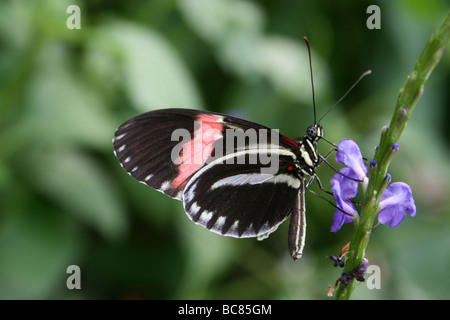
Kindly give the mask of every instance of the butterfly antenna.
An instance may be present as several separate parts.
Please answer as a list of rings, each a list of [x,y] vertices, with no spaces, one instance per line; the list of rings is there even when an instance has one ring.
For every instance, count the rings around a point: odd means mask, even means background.
[[[317,123],[319,123],[334,107],[341,102],[356,85],[366,76],[370,74],[371,74],[371,70],[368,70],[362,74],[358,79],[347,91],[329,110],[321,117]]]
[[[312,92],[313,105],[314,117],[314,124],[316,124],[316,113],[315,98],[315,94],[313,76],[312,63],[310,46],[309,43],[308,39],[305,35],[304,38],[304,39],[307,45],[309,58],[310,73]]]

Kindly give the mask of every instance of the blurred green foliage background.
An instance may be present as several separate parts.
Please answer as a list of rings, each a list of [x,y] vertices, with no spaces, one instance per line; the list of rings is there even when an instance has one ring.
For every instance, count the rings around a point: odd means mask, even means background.
[[[311,41],[318,115],[323,115],[366,69],[373,70],[323,121],[326,139],[336,142],[347,137],[357,141],[367,159],[371,158],[383,126],[389,123],[398,93],[431,34],[440,24],[449,8],[447,0],[350,1],[236,0],[70,1],[64,0],[0,1],[0,299],[324,299],[329,285],[333,285],[341,271],[333,267],[328,255],[337,253],[350,240],[353,227],[347,224],[336,235],[329,232],[335,208],[311,194],[307,195],[307,242],[303,259],[293,263],[287,251],[287,222],[264,241],[221,237],[191,223],[183,211],[182,204],[148,188],[129,177],[113,155],[111,141],[115,129],[128,118],[153,109],[175,107],[197,108],[234,114],[273,128],[292,138],[300,136],[313,121],[311,92],[307,51],[302,36],[307,35]],[[450,299],[450,275],[449,124],[450,116],[450,55],[448,51],[427,82],[424,95],[417,106],[390,169],[394,181],[403,181],[412,186],[417,206],[417,217],[407,217],[397,229],[379,226],[373,230],[367,254],[370,263],[381,267],[381,289],[370,290],[362,283],[352,297],[358,299]],[[381,30],[368,30],[366,8],[373,3],[381,8]],[[81,290],[67,290],[66,283],[68,265],[81,267]],[[73,3],[81,8],[81,30],[69,30],[65,24],[72,14],[65,11]],[[330,168],[321,165],[318,173],[325,184],[334,173]],[[324,143],[321,153],[330,149]]]

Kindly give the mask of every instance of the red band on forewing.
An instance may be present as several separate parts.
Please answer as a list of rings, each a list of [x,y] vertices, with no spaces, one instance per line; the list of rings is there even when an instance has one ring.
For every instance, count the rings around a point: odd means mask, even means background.
[[[280,136],[286,141],[290,143],[295,146],[299,146],[298,145],[295,141],[291,140],[288,138],[282,135]]]
[[[204,114],[199,116],[195,121],[196,121],[194,128],[194,138],[186,143],[182,146],[182,153],[176,162],[177,164],[178,174],[176,178],[172,181],[171,186],[173,189],[179,187],[184,181],[202,166],[211,155],[213,151],[213,146],[214,142],[222,137],[223,124],[222,123],[222,118],[218,116],[208,115]]]

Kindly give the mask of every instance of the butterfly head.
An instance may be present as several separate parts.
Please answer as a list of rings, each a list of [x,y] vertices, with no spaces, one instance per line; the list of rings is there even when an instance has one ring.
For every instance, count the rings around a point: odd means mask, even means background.
[[[309,126],[306,131],[306,136],[310,141],[314,143],[318,142],[322,137],[323,139],[323,129],[320,125],[316,124],[315,125]]]

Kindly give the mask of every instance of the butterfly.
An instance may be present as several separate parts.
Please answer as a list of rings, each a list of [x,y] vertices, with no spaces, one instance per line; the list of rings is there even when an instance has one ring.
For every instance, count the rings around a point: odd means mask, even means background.
[[[135,179],[175,199],[183,201],[184,209],[191,220],[213,232],[226,236],[241,238],[256,237],[263,240],[291,215],[288,240],[290,254],[294,259],[301,258],[305,241],[305,189],[307,177],[316,177],[315,169],[322,162],[317,151],[317,143],[323,136],[323,128],[317,124],[308,127],[305,135],[294,141],[274,130],[259,124],[220,113],[188,109],[163,109],[145,113],[132,118],[125,122],[116,130],[113,142],[115,154],[123,168]]]

